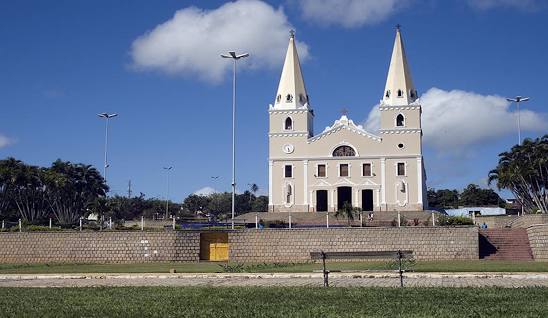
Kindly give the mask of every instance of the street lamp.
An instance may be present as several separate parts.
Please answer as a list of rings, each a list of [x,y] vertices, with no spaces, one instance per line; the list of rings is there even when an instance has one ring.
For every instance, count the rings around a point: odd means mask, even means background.
[[[232,206],[231,211],[232,213],[231,228],[234,229],[235,207],[235,193],[236,189],[235,172],[235,124],[236,102],[236,63],[239,59],[244,58],[250,55],[246,53],[238,55],[233,51],[229,51],[228,54],[221,54],[221,58],[229,58],[233,60],[233,96],[232,103],[233,101],[232,110]]]
[[[167,186],[166,203],[166,207],[165,218],[166,220],[169,214],[169,179],[169,175],[170,171],[174,168],[171,166],[167,167],[163,167],[163,168],[167,173]]]
[[[520,117],[520,102],[525,102],[529,100],[531,98],[527,97],[517,96],[514,98],[506,98],[507,101],[511,102],[515,102],[517,106],[518,116],[518,145],[522,144],[521,143],[521,136]]]
[[[106,124],[105,127],[105,137],[104,158],[104,179],[106,184],[107,178],[107,168],[109,167],[107,154],[108,140],[108,127],[109,119],[119,116],[115,113],[111,114],[105,113],[99,113],[98,116],[105,119]]]

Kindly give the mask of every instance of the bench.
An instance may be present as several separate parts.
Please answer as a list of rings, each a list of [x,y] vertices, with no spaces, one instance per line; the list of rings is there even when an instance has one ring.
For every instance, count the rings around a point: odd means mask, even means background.
[[[367,251],[345,252],[327,252],[323,251],[315,252],[310,252],[310,256],[312,260],[322,260],[323,268],[324,287],[328,287],[329,285],[328,279],[330,271],[326,267],[326,260],[329,259],[394,259],[398,260],[398,270],[400,277],[400,284],[403,288],[403,275],[404,271],[402,268],[402,259],[411,259],[413,256],[413,251],[407,250],[398,250],[396,251]]]

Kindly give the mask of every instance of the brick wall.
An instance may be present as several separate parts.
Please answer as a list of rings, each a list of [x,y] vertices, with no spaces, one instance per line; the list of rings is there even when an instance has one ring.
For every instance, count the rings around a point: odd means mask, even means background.
[[[548,215],[544,214],[536,214],[532,215],[527,215],[521,216],[517,218],[509,224],[512,228],[526,228],[533,225],[544,224],[548,224]]]
[[[475,223],[480,226],[485,222],[489,229],[496,228],[504,228],[515,220],[515,219],[519,217],[515,215],[499,215],[495,216],[476,216],[475,219]]]
[[[46,232],[0,233],[0,263],[134,263],[160,261],[180,261],[195,262],[199,261],[200,237],[199,232],[174,232],[170,231],[162,232],[105,232]]]
[[[528,235],[531,249],[535,260],[548,260],[548,223],[543,225],[538,225],[527,228]]]
[[[464,259],[479,259],[478,242],[478,231],[476,227],[403,227],[401,228],[357,228],[303,229],[270,229],[237,231],[229,233],[230,253],[230,260],[236,262],[301,262],[310,260],[310,251],[373,251],[402,249],[414,251],[416,259],[423,260]]]

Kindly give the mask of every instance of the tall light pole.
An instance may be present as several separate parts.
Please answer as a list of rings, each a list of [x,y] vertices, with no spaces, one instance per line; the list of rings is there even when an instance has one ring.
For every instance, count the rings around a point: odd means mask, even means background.
[[[107,178],[107,168],[109,167],[108,160],[107,152],[108,148],[108,135],[109,119],[119,116],[115,113],[111,114],[105,113],[99,113],[98,116],[105,119],[105,136],[104,157],[104,179],[106,184]]]
[[[518,116],[518,145],[522,144],[521,143],[521,136],[520,117],[520,102],[525,102],[529,100],[531,98],[527,97],[517,96],[514,98],[506,98],[507,101],[511,102],[515,102],[517,106]]]
[[[163,168],[167,173],[167,187],[166,202],[166,206],[165,219],[167,219],[169,214],[169,179],[169,175],[170,171],[174,168],[171,166],[167,167],[163,167]]]
[[[222,54],[221,57],[224,58],[229,58],[233,60],[233,80],[232,119],[232,206],[231,210],[232,214],[231,224],[231,228],[234,229],[235,207],[235,193],[236,189],[235,172],[235,125],[236,103],[236,63],[239,59],[244,58],[250,55],[246,53],[238,55],[233,51],[229,51],[228,54]]]

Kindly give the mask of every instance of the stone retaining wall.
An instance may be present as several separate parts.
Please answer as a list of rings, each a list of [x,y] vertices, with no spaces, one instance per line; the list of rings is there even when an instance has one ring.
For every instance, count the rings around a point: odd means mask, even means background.
[[[322,250],[327,251],[359,251],[404,250],[414,250],[416,259],[423,260],[479,259],[478,242],[478,229],[474,227],[403,227],[401,228],[340,228],[290,229],[270,229],[237,231],[229,233],[230,253],[230,260],[234,262],[304,262],[310,260],[310,252]]]
[[[46,232],[0,233],[0,263],[136,263],[162,261],[174,261],[195,262],[199,261],[200,237],[199,232],[182,232],[178,231],[154,232],[105,232]]]
[[[505,228],[519,216],[513,215],[497,215],[495,216],[477,216],[475,217],[475,221],[476,225],[481,226],[485,222],[489,229],[496,228]]]
[[[548,223],[543,225],[538,225],[527,228],[528,235],[531,249],[535,260],[548,260]]]
[[[508,224],[513,228],[526,228],[533,225],[546,224],[548,224],[548,215],[544,214],[530,214],[532,215],[527,215],[521,216],[517,218]]]

